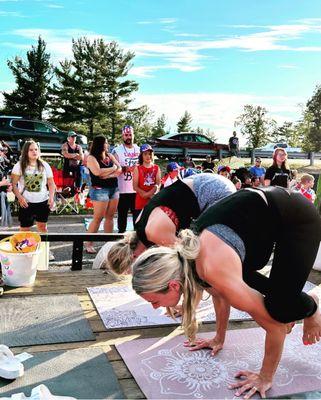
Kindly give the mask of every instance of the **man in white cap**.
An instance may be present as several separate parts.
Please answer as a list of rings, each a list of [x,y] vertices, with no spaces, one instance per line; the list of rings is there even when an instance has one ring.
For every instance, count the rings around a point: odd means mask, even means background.
[[[113,154],[119,162],[122,168],[122,173],[118,178],[118,186],[120,194],[118,206],[118,232],[121,233],[126,232],[128,212],[130,210],[134,218],[136,192],[133,190],[133,179],[132,174],[139,157],[140,149],[138,145],[134,144],[134,130],[132,126],[126,125],[122,130],[122,137],[123,143],[114,148]]]

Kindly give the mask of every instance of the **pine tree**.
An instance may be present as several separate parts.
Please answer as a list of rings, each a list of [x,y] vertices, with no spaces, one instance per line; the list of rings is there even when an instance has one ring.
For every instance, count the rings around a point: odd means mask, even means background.
[[[177,124],[177,131],[180,132],[187,132],[191,130],[191,126],[192,118],[191,114],[186,111],[185,112]]]
[[[162,114],[156,121],[156,122],[152,128],[152,135],[150,135],[154,138],[158,138],[166,134],[166,129],[165,131],[166,125],[166,118],[165,114]]]
[[[50,82],[52,69],[50,63],[50,54],[46,52],[46,44],[39,36],[37,46],[32,46],[31,50],[27,52],[27,62],[17,56],[12,61],[8,60],[7,64],[14,76],[17,87],[10,93],[3,92],[4,100],[5,112],[15,115],[24,115],[25,117],[42,119],[43,113],[46,107],[48,100],[48,89]]]
[[[52,89],[52,113],[55,118],[64,122],[80,121],[88,125],[89,137],[93,136],[95,124],[106,121],[111,128],[111,141],[114,142],[116,131],[120,129],[126,111],[131,100],[131,93],[138,89],[138,84],[133,81],[124,79],[128,73],[130,62],[135,55],[130,52],[125,53],[116,42],[105,43],[103,39],[95,40],[91,43],[86,37],[73,41],[73,60],[61,62],[59,67],[55,69],[57,80]]]

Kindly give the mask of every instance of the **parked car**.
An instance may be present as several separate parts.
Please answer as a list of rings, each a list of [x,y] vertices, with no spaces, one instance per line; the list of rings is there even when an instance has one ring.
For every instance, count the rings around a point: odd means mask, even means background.
[[[22,117],[12,116],[0,116],[0,138],[6,142],[15,150],[20,150],[21,146],[26,139],[33,138],[37,143],[38,141],[42,152],[53,152],[60,151],[61,146],[67,139],[68,132],[60,130],[52,125],[48,122],[44,121],[26,119]],[[87,147],[87,137],[83,135],[77,135],[77,143],[81,144],[83,147]]]
[[[258,148],[256,148],[256,150],[261,151],[271,151],[273,152],[275,148],[283,148],[288,152],[302,152],[302,149],[298,147],[292,147],[287,144],[288,143],[282,142],[278,142],[280,143],[269,143],[262,147]]]
[[[202,134],[191,132],[183,132],[177,133],[167,134],[158,138],[149,141],[152,146],[153,146],[155,154],[159,156],[171,156],[169,155],[175,156],[184,155],[199,156],[203,157],[208,154],[212,155],[216,155],[218,150],[228,150],[228,146],[225,144],[221,144],[213,142],[210,138]]]

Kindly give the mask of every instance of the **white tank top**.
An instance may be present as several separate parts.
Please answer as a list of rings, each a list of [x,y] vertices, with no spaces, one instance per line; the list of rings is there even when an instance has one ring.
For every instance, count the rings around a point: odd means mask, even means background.
[[[122,167],[124,166],[129,167],[135,166],[138,162],[138,158],[140,153],[140,149],[138,145],[134,144],[132,148],[128,148],[123,144],[118,146],[114,149],[113,153],[117,155],[119,162]],[[133,191],[132,172],[123,172],[118,178],[118,187],[120,193],[135,193],[134,189]]]

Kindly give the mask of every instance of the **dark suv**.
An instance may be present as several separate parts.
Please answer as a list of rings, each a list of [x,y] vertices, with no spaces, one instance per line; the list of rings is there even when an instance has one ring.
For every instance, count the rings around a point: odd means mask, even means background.
[[[21,146],[26,139],[33,138],[37,143],[38,141],[42,152],[53,152],[60,151],[61,146],[67,139],[68,132],[60,130],[50,124],[50,123],[43,121],[25,119],[21,117],[0,116],[0,139],[6,142],[15,150],[20,150]],[[77,142],[83,147],[87,147],[87,137],[83,135],[77,135]]]

